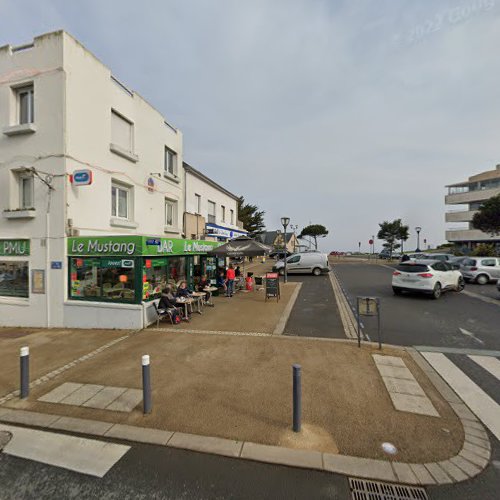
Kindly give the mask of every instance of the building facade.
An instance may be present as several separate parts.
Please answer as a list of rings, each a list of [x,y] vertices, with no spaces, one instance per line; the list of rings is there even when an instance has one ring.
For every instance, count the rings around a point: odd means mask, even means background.
[[[204,235],[207,239],[224,242],[237,237],[247,234],[238,218],[238,197],[230,192],[190,165],[184,162],[185,181],[185,211],[184,220],[186,237],[198,238]]]
[[[184,240],[185,183],[182,134],[143,98],[120,83],[107,67],[68,33],[60,31],[36,37],[32,43],[16,47],[0,46],[0,326],[140,328],[148,323],[152,308],[150,302],[165,283],[185,279],[190,280],[207,265],[207,252],[215,243],[199,241],[201,234],[192,239]]]
[[[447,186],[448,192],[445,198],[445,204],[456,207],[446,212],[445,217],[446,222],[452,224],[460,224],[460,226],[451,228],[446,231],[446,239],[451,242],[464,249],[471,249],[479,243],[485,243],[494,244],[500,248],[500,238],[495,238],[488,234],[476,229],[472,225],[472,220],[474,215],[478,210],[482,203],[492,197],[500,194],[500,165],[497,165],[495,169],[472,176],[468,180]]]
[[[273,247],[274,250],[283,250],[284,246],[284,232],[276,230],[278,231],[265,231],[258,234],[256,238],[257,240],[266,245]],[[287,232],[286,239],[287,240],[286,247],[287,251],[292,253],[299,252],[304,246],[299,244],[299,240],[296,236],[295,232]]]

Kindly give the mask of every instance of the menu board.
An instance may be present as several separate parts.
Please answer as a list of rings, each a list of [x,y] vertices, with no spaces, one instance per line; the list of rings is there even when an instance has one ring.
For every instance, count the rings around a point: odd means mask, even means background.
[[[276,298],[278,302],[280,298],[280,290],[279,277],[278,273],[267,273],[265,276],[265,299],[272,298]]]

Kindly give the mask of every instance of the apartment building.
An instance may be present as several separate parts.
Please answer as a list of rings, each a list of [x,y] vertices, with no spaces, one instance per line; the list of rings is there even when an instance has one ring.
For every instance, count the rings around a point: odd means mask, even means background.
[[[449,192],[445,197],[445,204],[455,207],[446,212],[445,217],[446,222],[455,225],[446,231],[446,239],[465,249],[470,249],[480,243],[493,243],[500,246],[500,238],[495,238],[488,234],[476,229],[472,225],[472,221],[473,217],[483,202],[494,196],[500,194],[500,165],[497,165],[495,169],[483,172],[479,174],[469,177],[468,180],[446,186]]]
[[[224,242],[237,237],[247,234],[238,218],[238,197],[187,163],[183,163],[185,178],[185,204],[186,208],[184,222],[186,236],[195,239],[204,235],[207,239]]]
[[[15,47],[8,45],[0,47],[0,325],[60,327],[140,328],[149,322],[152,307],[150,303],[166,282],[193,278],[194,270],[205,266],[206,253],[217,243],[206,241],[183,239],[183,215],[185,211],[185,183],[182,134],[142,97],[118,81],[107,67],[68,33],[59,31],[36,37],[31,43]]]

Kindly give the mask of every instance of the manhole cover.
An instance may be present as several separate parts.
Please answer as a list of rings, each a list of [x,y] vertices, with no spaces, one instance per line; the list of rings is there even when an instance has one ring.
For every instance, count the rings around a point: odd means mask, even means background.
[[[349,485],[352,499],[357,500],[428,500],[427,494],[424,488],[390,483],[386,483],[359,479],[349,478]]]

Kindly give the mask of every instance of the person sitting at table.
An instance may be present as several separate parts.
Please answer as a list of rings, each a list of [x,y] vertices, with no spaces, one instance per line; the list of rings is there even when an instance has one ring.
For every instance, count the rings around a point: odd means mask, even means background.
[[[181,281],[177,290],[177,297],[182,298],[191,298],[192,292],[192,291],[188,289],[186,281]]]
[[[198,288],[197,288],[199,292],[205,292],[205,303],[208,304],[212,305],[210,301],[211,296],[211,292],[210,291],[206,291],[205,288],[210,288],[211,285],[209,280],[208,280],[206,275],[203,275],[200,280],[198,284]]]
[[[172,322],[176,323],[180,322],[180,318],[178,321],[177,319],[180,315],[179,316],[178,306],[176,303],[176,299],[172,296],[170,288],[168,286],[162,290],[162,292],[158,306],[158,311],[161,313],[171,311],[172,317]]]
[[[226,283],[225,274],[224,270],[220,270],[217,278],[216,285],[219,288],[223,288],[225,292],[226,288]]]

